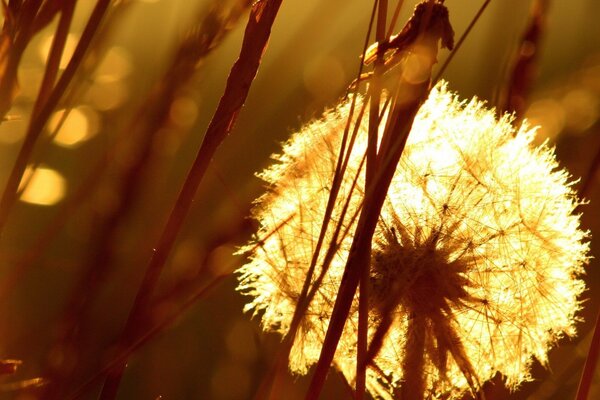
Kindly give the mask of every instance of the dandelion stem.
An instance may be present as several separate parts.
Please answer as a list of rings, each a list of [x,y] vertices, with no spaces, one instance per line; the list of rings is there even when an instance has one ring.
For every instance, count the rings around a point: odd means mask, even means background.
[[[586,174],[582,177],[582,181],[580,186],[578,192],[580,198],[585,198],[590,195],[590,190],[593,186],[594,181],[595,183],[597,173],[600,168],[600,146],[596,151],[592,160],[587,170]]]
[[[414,315],[408,320],[407,334],[408,336],[406,340],[405,347],[406,355],[403,361],[402,367],[404,374],[403,383],[401,387],[401,398],[404,400],[420,400],[425,398],[425,382],[423,374],[425,358],[424,357],[425,351],[426,321],[423,316]]]
[[[146,100],[132,119],[127,129],[136,141],[136,147],[129,155],[130,160],[120,172],[120,178],[115,186],[115,204],[95,229],[95,237],[90,243],[80,277],[68,299],[59,323],[61,335],[56,340],[55,349],[72,349],[77,353],[82,352],[82,328],[90,324],[85,318],[94,299],[109,275],[114,261],[114,244],[115,232],[130,213],[138,200],[140,192],[141,177],[153,159],[153,147],[162,130],[169,122],[169,110],[180,89],[188,83],[196,71],[198,63],[219,43],[242,11],[235,8],[228,12],[217,5],[201,15],[201,19],[181,42],[172,63]],[[47,390],[58,397],[62,386],[68,386],[66,381],[72,374],[73,366],[55,363],[47,368],[52,383]]]
[[[409,45],[422,46],[430,51],[427,63],[423,67],[422,73],[429,78],[415,84],[407,81],[402,76],[394,98],[394,103],[382,137],[381,144],[375,163],[377,170],[371,185],[367,186],[364,201],[338,292],[317,365],[305,399],[317,399],[322,388],[341,336],[362,274],[362,269],[369,264],[372,239],[387,192],[418,109],[428,94],[432,67],[437,57],[438,43],[444,29],[440,29],[440,23],[447,29],[446,21],[433,20],[431,11],[434,3],[428,2],[424,18],[416,23],[420,23],[418,36]],[[406,101],[398,101],[399,93],[410,96]]]

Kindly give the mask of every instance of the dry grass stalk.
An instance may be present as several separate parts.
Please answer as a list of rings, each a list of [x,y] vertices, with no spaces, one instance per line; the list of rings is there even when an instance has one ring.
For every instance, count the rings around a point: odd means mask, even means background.
[[[510,76],[506,85],[499,107],[501,111],[510,113],[514,112],[518,119],[522,118],[527,104],[527,98],[537,74],[537,65],[540,54],[541,40],[545,32],[547,15],[550,7],[550,0],[534,0],[532,3],[531,12],[529,21],[516,52],[511,70]]]
[[[368,142],[366,158],[365,184],[366,188],[374,186],[377,171],[377,154],[378,136],[380,121],[380,109],[382,85],[382,76],[385,71],[385,52],[378,51],[374,62],[373,73],[369,87],[369,119]],[[366,389],[366,380],[369,316],[369,268],[362,268],[359,284],[359,313],[357,345],[357,366],[355,392],[356,400],[363,400]],[[387,21],[387,11],[388,5],[387,1],[379,1],[375,37],[378,44],[384,43],[389,39],[386,35]],[[400,3],[396,9],[400,10]]]
[[[51,349],[52,357],[45,376],[52,382],[45,394],[53,398],[62,398],[64,390],[69,387],[74,370],[85,370],[86,359],[97,359],[93,356],[85,354],[81,336],[91,324],[85,318],[94,300],[110,275],[114,255],[116,232],[123,221],[133,210],[138,201],[143,175],[152,160],[152,150],[159,132],[164,132],[163,128],[170,123],[169,111],[180,90],[187,85],[197,70],[199,64],[223,39],[250,3],[244,1],[231,9],[218,4],[203,15],[197,27],[193,28],[183,40],[170,65],[162,78],[125,130],[135,143],[130,152],[126,157],[129,161],[123,167],[114,189],[117,200],[114,205],[96,228],[83,264],[82,272],[67,302],[57,330],[60,334]],[[60,364],[54,360],[65,360]]]
[[[352,245],[348,255],[348,259],[327,330],[320,356],[307,395],[307,399],[316,399],[319,395],[339,342],[361,276],[370,264],[371,243],[382,206],[415,115],[428,93],[429,77],[416,84],[400,79],[396,95],[409,96],[402,99],[395,97],[381,140],[375,163],[377,170],[373,175],[372,185],[366,188],[364,203],[358,222]],[[447,42],[447,29],[449,25],[447,11],[441,3],[427,1],[418,5],[413,16],[399,37],[406,31],[406,38],[395,57],[403,57],[418,48],[424,55],[424,62],[418,73],[430,77],[432,67],[436,60],[439,40]]]
[[[223,96],[207,129],[200,149],[184,183],[144,275],[143,280],[137,293],[125,327],[119,339],[119,347],[128,347],[138,336],[145,325],[149,304],[165,263],[190,207],[197,189],[216,150],[233,128],[239,112],[246,98],[252,82],[256,74],[271,31],[271,28],[282,0],[264,0],[253,3],[245,33],[239,58],[232,67]],[[106,379],[100,397],[103,400],[115,399],[125,366],[125,361],[110,371]]]

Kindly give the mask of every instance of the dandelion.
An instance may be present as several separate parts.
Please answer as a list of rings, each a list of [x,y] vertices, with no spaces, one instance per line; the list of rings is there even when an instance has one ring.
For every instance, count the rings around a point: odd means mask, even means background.
[[[515,129],[508,114],[499,119],[477,99],[461,103],[444,82],[435,87],[417,115],[392,182],[374,235],[370,271],[369,335],[371,359],[367,371],[367,389],[377,398],[393,399],[399,391],[409,398],[458,398],[467,391],[476,391],[484,381],[501,372],[507,386],[513,389],[530,378],[528,370],[534,357],[546,365],[548,349],[561,337],[575,335],[574,323],[584,285],[580,278],[588,253],[587,234],[579,228],[579,217],[573,214],[578,203],[567,172],[559,168],[552,150],[547,145],[533,146],[535,130],[525,125]],[[263,329],[287,334],[311,260],[319,233],[350,105],[346,102],[303,128],[285,144],[277,162],[259,175],[269,184],[268,191],[258,201],[253,215],[260,222],[259,240],[244,250],[253,249],[248,263],[240,268],[240,290],[253,298],[245,308],[261,315]],[[340,223],[342,235],[336,240],[336,252],[327,269],[323,268],[324,254],[320,254],[313,280],[322,275],[295,337],[289,361],[290,370],[301,375],[317,362],[346,262],[364,192],[364,157],[367,145],[368,117],[361,120],[324,242],[334,242],[334,226]],[[358,294],[353,304],[334,358],[335,365],[352,384],[355,380]]]

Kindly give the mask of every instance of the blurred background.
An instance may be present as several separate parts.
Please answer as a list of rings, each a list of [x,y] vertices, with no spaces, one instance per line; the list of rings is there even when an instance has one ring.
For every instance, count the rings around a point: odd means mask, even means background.
[[[65,391],[71,393],[107,361],[108,350],[123,327],[144,270],[224,88],[231,66],[237,57],[248,16],[247,1],[175,0],[115,1],[74,83],[50,118],[30,160],[19,200],[13,207],[0,242],[0,359],[18,359],[23,363],[15,374],[0,377],[0,399],[30,400],[43,397],[44,388],[19,389],[14,383],[71,370]],[[254,174],[270,164],[270,157],[296,129],[337,103],[357,74],[372,6],[369,0],[283,0],[265,55],[235,128],[214,157],[161,277],[156,313],[179,316],[131,357],[119,392],[119,399],[199,399],[232,400],[252,398],[276,351],[280,337],[262,333],[256,321],[242,311],[246,300],[235,291],[236,279],[231,273],[243,260],[233,252],[251,237],[255,225],[248,217],[252,202],[264,189]],[[595,0],[557,1],[549,1],[546,26],[541,35],[536,74],[524,108],[524,116],[539,128],[540,140],[549,140],[556,149],[560,162],[576,178],[591,179],[590,170],[600,146],[600,2]],[[442,76],[463,98],[478,97],[495,105],[507,83],[515,53],[530,17],[531,0],[493,0]],[[600,305],[600,272],[597,265],[598,241],[592,241],[592,260],[587,269],[587,286],[576,338],[563,340],[550,354],[549,370],[534,363],[531,381],[509,397],[516,399],[565,399],[574,397]],[[25,135],[57,25],[56,18],[30,39],[18,69],[19,90],[0,128],[0,184],[4,187]],[[224,14],[233,9],[224,34],[199,62],[194,62],[194,73],[162,104],[160,84],[180,83],[166,72],[180,55],[175,49],[217,3]],[[64,69],[96,2],[78,0],[60,68]],[[484,1],[446,0],[457,39],[462,34]],[[594,235],[600,227],[598,180],[592,180],[585,197],[590,203],[580,208],[583,227]],[[340,376],[332,371],[322,398],[346,398],[348,391]],[[286,399],[302,399],[308,380],[304,377],[287,377]],[[489,399],[509,398],[499,379],[487,387]],[[71,311],[80,296],[87,296],[85,310],[74,322]],[[417,2],[406,0],[397,25],[403,26]],[[188,299],[217,277],[218,282],[192,302]],[[600,372],[596,372],[591,399],[600,396]],[[76,325],[77,341],[65,340],[65,331]],[[92,386],[83,398],[96,398],[98,386]],[[126,174],[143,153],[140,170]],[[161,123],[153,125],[152,115],[166,114]],[[155,126],[152,138],[142,134]],[[441,51],[440,62],[449,55]]]

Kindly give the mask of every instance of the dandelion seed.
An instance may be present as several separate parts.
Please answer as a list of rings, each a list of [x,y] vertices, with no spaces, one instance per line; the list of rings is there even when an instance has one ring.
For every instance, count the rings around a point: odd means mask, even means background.
[[[579,216],[572,214],[578,203],[567,172],[559,168],[551,148],[532,146],[535,130],[525,126],[515,129],[509,115],[499,119],[479,101],[461,102],[442,83],[433,90],[418,114],[391,185],[374,238],[370,275],[369,333],[371,360],[367,373],[367,387],[374,396],[391,400],[407,380],[413,397],[457,398],[500,372],[507,386],[513,389],[530,378],[528,370],[533,357],[546,364],[548,350],[560,337],[575,335],[574,323],[584,285],[578,278],[588,257],[587,234],[579,228]],[[259,241],[247,264],[240,269],[240,290],[253,298],[245,308],[261,315],[264,330],[287,333],[319,234],[350,104],[343,104],[295,134],[284,146],[282,154],[275,157],[278,162],[261,173],[270,190],[258,200],[254,217],[260,222]],[[289,367],[295,373],[304,374],[318,359],[336,294],[342,277],[364,191],[364,172],[361,168],[367,141],[367,117],[362,120],[324,243],[332,241],[335,223],[342,223],[344,235],[339,240],[339,247],[304,316],[290,353]],[[358,301],[356,297],[333,362],[351,383],[355,378]],[[323,258],[321,254],[315,277],[321,273]],[[350,199],[347,213],[343,213],[345,199]],[[357,186],[352,191],[354,176],[359,176]]]

